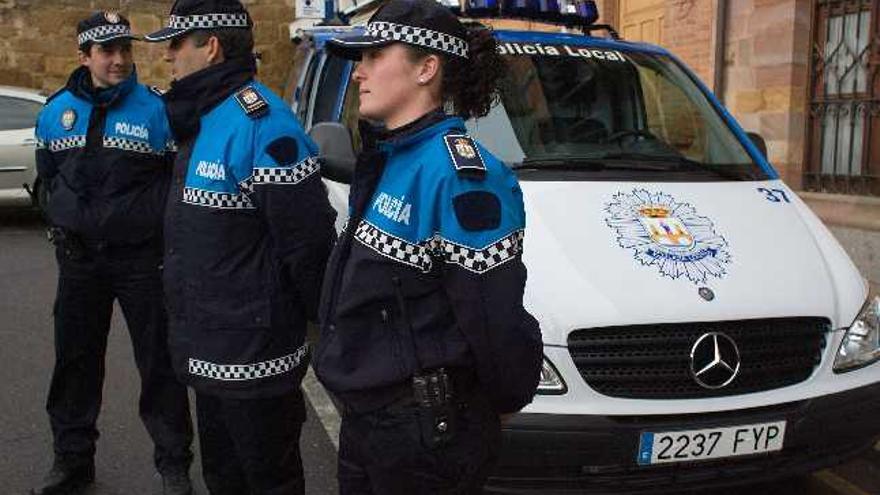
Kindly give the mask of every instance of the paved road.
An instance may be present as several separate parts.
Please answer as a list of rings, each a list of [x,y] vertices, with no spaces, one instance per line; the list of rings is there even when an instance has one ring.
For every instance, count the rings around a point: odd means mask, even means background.
[[[56,269],[51,249],[45,241],[38,217],[30,212],[0,212],[0,399],[0,495],[22,495],[49,467],[52,460],[50,434],[44,404],[53,362],[51,312],[56,282]],[[137,417],[136,400],[139,386],[127,332],[121,318],[115,317],[108,347],[104,405],[99,425],[102,436],[98,443],[97,466],[98,481],[92,495],[151,494],[158,488],[158,480],[152,471],[150,441]],[[874,452],[834,469],[776,484],[755,486],[712,495],[766,494],[781,495],[855,495],[880,494],[880,454]],[[306,386],[309,396],[309,417],[301,442],[307,478],[307,493],[317,495],[335,494],[335,450],[331,437],[337,426],[335,412],[314,381]],[[200,468],[197,460],[192,471],[200,494],[206,494],[200,478]]]
[[[21,495],[50,468],[52,460],[51,438],[44,406],[53,363],[51,310],[56,284],[56,268],[52,252],[34,214],[0,214],[0,381],[0,495]],[[134,495],[149,494],[159,487],[152,468],[150,440],[137,416],[138,377],[126,328],[117,308],[108,345],[104,404],[99,423],[101,433],[96,460],[98,481],[92,493],[96,495]],[[309,495],[335,495],[335,450],[313,408],[309,406],[309,417],[301,441]],[[207,493],[201,482],[199,462],[192,471],[201,494]]]

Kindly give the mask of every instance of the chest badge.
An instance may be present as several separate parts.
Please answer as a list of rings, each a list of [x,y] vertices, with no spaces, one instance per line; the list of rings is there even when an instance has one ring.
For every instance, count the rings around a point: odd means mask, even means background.
[[[108,23],[113,24],[117,24],[121,21],[120,17],[118,13],[114,11],[108,11],[104,13],[104,16]]]
[[[722,278],[727,274],[727,267],[731,259],[728,244],[724,237],[716,233],[712,220],[698,214],[695,207],[687,203],[676,201],[671,195],[661,192],[652,192],[642,189],[636,189],[629,193],[617,193],[604,209],[607,213],[606,222],[617,234],[617,241],[620,247],[631,250],[636,260],[645,266],[655,266],[662,276],[678,279],[683,277],[696,284],[705,284],[709,277]]]
[[[247,115],[252,118],[257,118],[263,116],[268,110],[268,103],[260,93],[252,87],[248,86],[236,93],[235,98]]]
[[[462,157],[466,159],[472,159],[476,157],[476,152],[474,148],[467,139],[460,138],[455,140],[455,148],[457,153]]]
[[[465,135],[455,134],[449,134],[443,137],[450,156],[456,171],[460,174],[469,175],[475,178],[482,178],[486,172],[486,167],[475,144],[471,138]]]
[[[64,111],[61,117],[61,123],[63,128],[67,131],[72,130],[76,122],[77,118],[77,113],[72,109],[68,109]]]

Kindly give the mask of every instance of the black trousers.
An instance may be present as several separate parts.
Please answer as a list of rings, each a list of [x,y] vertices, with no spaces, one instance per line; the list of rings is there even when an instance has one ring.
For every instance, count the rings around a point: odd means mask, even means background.
[[[304,495],[304,480],[299,444],[302,425],[305,420],[305,407],[302,392],[297,390],[288,394],[270,398],[236,399],[224,398],[200,393],[196,393],[196,403],[203,472],[205,483],[211,495]]]
[[[141,381],[139,414],[154,443],[154,461],[160,472],[189,467],[192,457],[190,446],[193,436],[186,388],[175,379],[170,360],[167,341],[167,320],[164,307],[160,269],[161,250],[142,248],[128,250],[102,249],[80,249],[72,253],[60,247],[56,252],[59,268],[59,278],[54,312],[56,360],[47,403],[54,439],[55,454],[59,461],[72,465],[92,460],[98,435],[96,424],[102,401],[102,392],[105,369],[105,356],[114,300],[118,301],[127,324]]]
[[[482,396],[473,392],[460,403],[451,439],[440,447],[431,447],[422,440],[419,417],[422,412],[411,399],[365,414],[343,414],[340,436],[338,473],[340,495],[385,495],[480,494],[495,462],[501,443],[501,435],[499,419]]]

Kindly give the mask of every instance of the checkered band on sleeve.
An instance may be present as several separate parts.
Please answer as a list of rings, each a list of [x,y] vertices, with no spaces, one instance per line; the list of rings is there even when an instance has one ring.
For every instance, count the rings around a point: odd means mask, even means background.
[[[295,185],[300,183],[320,170],[320,161],[315,157],[309,157],[304,160],[291,167],[255,167],[253,171],[252,184],[280,184]]]
[[[131,30],[129,26],[122,24],[111,25],[102,25],[88,30],[78,35],[78,41],[79,45],[98,40],[105,40],[109,37],[127,36],[131,36]]]
[[[76,148],[81,148],[86,146],[86,135],[81,135],[79,136],[72,136],[48,141],[46,145],[51,152],[58,152]]]
[[[112,136],[104,137],[103,144],[105,148],[113,148],[137,153],[148,154],[162,155],[164,152],[154,150],[148,143]]]
[[[287,373],[295,369],[302,363],[308,352],[308,344],[304,344],[293,353],[278,358],[257,363],[236,365],[211,363],[206,361],[190,358],[188,362],[189,374],[222,381],[244,381],[260,379]]]
[[[183,202],[189,204],[206,207],[222,209],[253,209],[255,208],[249,198],[244,194],[234,194],[209,191],[186,187],[183,192]]]
[[[207,14],[184,16],[170,16],[169,20],[168,27],[174,29],[185,29],[183,30],[196,29],[227,28],[248,28],[248,15],[245,13],[211,13]]]
[[[464,58],[468,58],[468,43],[462,39],[445,33],[423,28],[387,22],[378,21],[367,24],[365,35],[388,40],[392,40],[425,47],[431,49],[440,51]]]
[[[380,255],[420,270],[425,273],[430,272],[432,265],[431,248],[430,241],[422,244],[414,244],[396,237],[383,231],[365,220],[362,220],[356,229],[354,237],[360,242]]]
[[[483,249],[479,250],[472,249],[452,242],[445,239],[440,239],[439,253],[446,263],[458,265],[470,271],[481,274],[499,266],[512,259],[522,252],[522,248],[524,237],[524,230],[517,230]]]

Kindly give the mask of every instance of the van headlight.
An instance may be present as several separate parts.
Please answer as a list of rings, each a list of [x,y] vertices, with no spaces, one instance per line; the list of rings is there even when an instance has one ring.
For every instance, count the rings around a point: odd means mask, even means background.
[[[561,395],[567,393],[567,387],[559,373],[548,359],[544,356],[537,392],[538,395]]]
[[[856,319],[847,331],[844,337],[836,356],[834,367],[834,372],[846,372],[866,366],[880,359],[880,295],[869,299]]]

